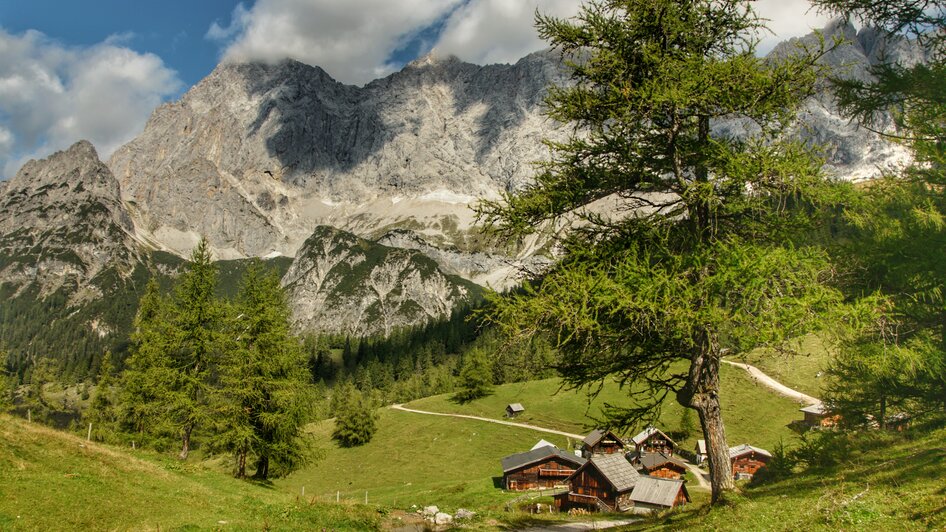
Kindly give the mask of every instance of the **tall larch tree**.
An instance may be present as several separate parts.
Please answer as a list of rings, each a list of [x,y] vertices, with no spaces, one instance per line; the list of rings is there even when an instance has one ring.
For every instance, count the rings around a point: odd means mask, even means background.
[[[696,411],[708,447],[713,503],[734,487],[720,400],[720,362],[724,352],[736,353],[764,345],[777,345],[820,325],[822,313],[840,300],[829,284],[832,268],[825,253],[802,237],[830,193],[816,157],[785,135],[800,102],[813,93],[818,74],[813,66],[820,50],[800,50],[777,59],[760,59],[754,49],[764,25],[746,0],[601,0],[585,3],[574,20],[537,15],[539,34],[566,57],[573,83],[549,89],[548,116],[575,129],[565,141],[549,141],[552,159],[540,167],[534,185],[479,206],[481,219],[496,236],[519,237],[555,223],[573,226],[557,244],[562,253],[556,265],[522,293],[498,298],[488,318],[517,340],[544,335],[560,350],[559,369],[567,385],[581,388],[615,378],[629,394],[628,405],[609,405],[607,413],[614,425],[629,426],[653,419],[668,397]],[[617,208],[596,208],[609,202]]]
[[[235,454],[235,476],[245,478],[248,458],[256,457],[256,478],[267,479],[273,472],[286,473],[303,464],[307,447],[302,430],[309,417],[309,406],[313,401],[306,355],[299,339],[292,335],[290,327],[291,313],[277,273],[265,268],[259,261],[253,260],[245,273],[232,311],[233,315],[228,330],[232,339],[221,362],[220,379],[215,415],[218,431],[214,439],[214,446]]]

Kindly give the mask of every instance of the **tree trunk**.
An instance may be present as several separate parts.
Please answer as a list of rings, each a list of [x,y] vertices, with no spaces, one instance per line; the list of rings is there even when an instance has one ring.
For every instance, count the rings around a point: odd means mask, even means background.
[[[236,478],[242,479],[246,477],[246,460],[247,454],[246,450],[240,450],[237,454],[237,461],[235,475]]]
[[[707,449],[712,495],[711,502],[716,505],[724,500],[725,492],[735,489],[728,445],[721,413],[719,394],[719,382],[720,352],[717,339],[711,331],[703,331],[696,340],[697,350],[691,362],[686,384],[677,394],[677,400],[683,407],[695,409],[698,413]]]
[[[189,453],[190,441],[191,434],[193,426],[189,424],[183,428],[182,433],[182,448],[179,454],[179,459],[183,461],[187,459]]]
[[[260,456],[257,465],[257,469],[254,478],[266,480],[268,478],[269,466],[269,460],[267,456]]]

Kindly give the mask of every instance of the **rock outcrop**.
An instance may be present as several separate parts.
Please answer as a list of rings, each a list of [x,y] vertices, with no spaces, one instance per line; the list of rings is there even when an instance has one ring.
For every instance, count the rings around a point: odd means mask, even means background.
[[[417,251],[388,247],[362,239],[350,233],[322,225],[304,243],[282,281],[288,293],[296,330],[347,334],[358,336],[376,334],[386,335],[399,328],[423,324],[429,321],[448,317],[454,309],[478,295],[476,286],[457,277],[443,274],[434,261]]]

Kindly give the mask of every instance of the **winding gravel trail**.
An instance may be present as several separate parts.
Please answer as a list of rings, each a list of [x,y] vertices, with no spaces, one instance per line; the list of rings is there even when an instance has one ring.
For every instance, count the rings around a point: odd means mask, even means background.
[[[528,429],[567,437],[582,440],[585,436],[536,426],[527,424],[500,420],[470,415],[456,414],[426,411],[407,408],[400,404],[395,404],[388,407],[392,409],[420,414],[470,419],[498,424]]]
[[[727,364],[745,369],[751,376],[765,386],[782,395],[798,401],[810,404],[816,404],[821,403],[821,400],[788,387],[782,384],[770,377],[754,366],[746,364],[723,359],[722,362]]]

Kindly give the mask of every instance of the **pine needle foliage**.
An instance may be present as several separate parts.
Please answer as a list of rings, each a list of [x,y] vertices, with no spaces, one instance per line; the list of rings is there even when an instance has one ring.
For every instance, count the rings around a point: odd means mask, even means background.
[[[522,293],[494,299],[489,318],[518,343],[534,335],[546,336],[560,351],[559,371],[569,387],[593,386],[614,377],[630,391],[628,405],[609,405],[609,423],[621,426],[639,425],[655,418],[662,402],[671,399],[696,410],[708,445],[714,503],[733,487],[725,430],[719,407],[719,364],[723,352],[737,353],[761,346],[782,346],[787,339],[821,326],[827,311],[840,303],[840,294],[831,287],[833,269],[826,253],[812,244],[809,234],[838,194],[820,172],[821,162],[810,149],[787,137],[799,104],[813,93],[819,73],[815,63],[825,49],[799,50],[775,59],[760,59],[754,52],[763,23],[746,0],[602,0],[585,3],[574,20],[537,15],[539,34],[562,52],[572,72],[572,84],[549,88],[548,116],[574,127],[566,141],[548,141],[552,160],[541,164],[534,185],[479,206],[480,219],[494,235],[517,238],[555,224],[572,227],[558,243],[562,260]],[[596,208],[606,199],[619,208]]]

